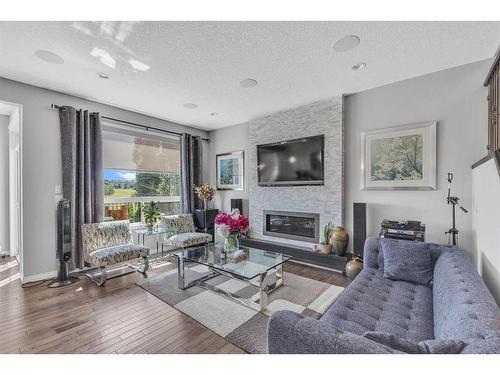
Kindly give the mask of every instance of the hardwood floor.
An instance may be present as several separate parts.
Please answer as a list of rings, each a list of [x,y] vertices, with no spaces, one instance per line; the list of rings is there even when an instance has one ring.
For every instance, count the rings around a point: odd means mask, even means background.
[[[134,283],[144,277],[139,272],[109,280],[104,287],[99,287],[83,275],[79,282],[70,286],[57,289],[48,289],[45,283],[21,289],[18,262],[13,258],[0,259],[0,353],[246,353],[191,318],[153,296]],[[296,263],[288,262],[283,269],[287,272],[302,275],[332,284],[343,286],[347,285],[347,279],[341,274]],[[151,270],[149,276],[174,268],[175,263]]]

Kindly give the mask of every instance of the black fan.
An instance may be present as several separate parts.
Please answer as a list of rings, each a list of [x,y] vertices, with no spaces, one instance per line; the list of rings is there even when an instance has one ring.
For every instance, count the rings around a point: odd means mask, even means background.
[[[72,276],[69,275],[69,261],[71,257],[72,236],[71,231],[71,205],[70,201],[66,199],[62,199],[58,204],[57,213],[57,250],[56,257],[58,261],[57,278],[48,284],[48,288],[55,288],[70,285],[78,281],[78,277]]]

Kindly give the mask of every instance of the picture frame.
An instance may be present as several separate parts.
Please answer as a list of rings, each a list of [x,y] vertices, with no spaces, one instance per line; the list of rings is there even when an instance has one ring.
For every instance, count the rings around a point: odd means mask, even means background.
[[[361,190],[436,190],[436,144],[437,122],[431,121],[410,124],[364,132],[361,133]]]
[[[225,153],[216,155],[216,186],[217,190],[244,190],[244,151],[235,151],[233,152]]]

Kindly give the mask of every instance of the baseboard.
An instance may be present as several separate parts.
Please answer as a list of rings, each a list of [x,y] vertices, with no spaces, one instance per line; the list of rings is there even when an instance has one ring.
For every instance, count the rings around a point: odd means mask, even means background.
[[[48,272],[34,275],[26,277],[21,277],[21,284],[30,283],[34,282],[39,281],[47,280],[55,278],[57,275],[57,271],[50,271],[52,272]]]

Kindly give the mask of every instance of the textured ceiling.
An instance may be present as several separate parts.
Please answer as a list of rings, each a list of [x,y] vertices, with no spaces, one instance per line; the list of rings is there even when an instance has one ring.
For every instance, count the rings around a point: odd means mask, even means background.
[[[253,117],[341,94],[357,92],[401,80],[492,57],[500,41],[500,22],[0,22],[0,76],[102,102],[205,129],[213,129],[243,122]],[[357,34],[362,40],[356,49],[342,53],[334,52],[330,46],[343,35]],[[64,64],[49,64],[37,58],[33,52],[40,49],[54,52],[64,58]],[[238,83],[245,78],[257,79],[258,86],[244,89]],[[350,66],[362,61],[367,63],[367,69],[356,72]],[[101,72],[108,74],[111,78],[105,81],[96,75]],[[185,102],[198,104],[196,109],[184,108]]]

